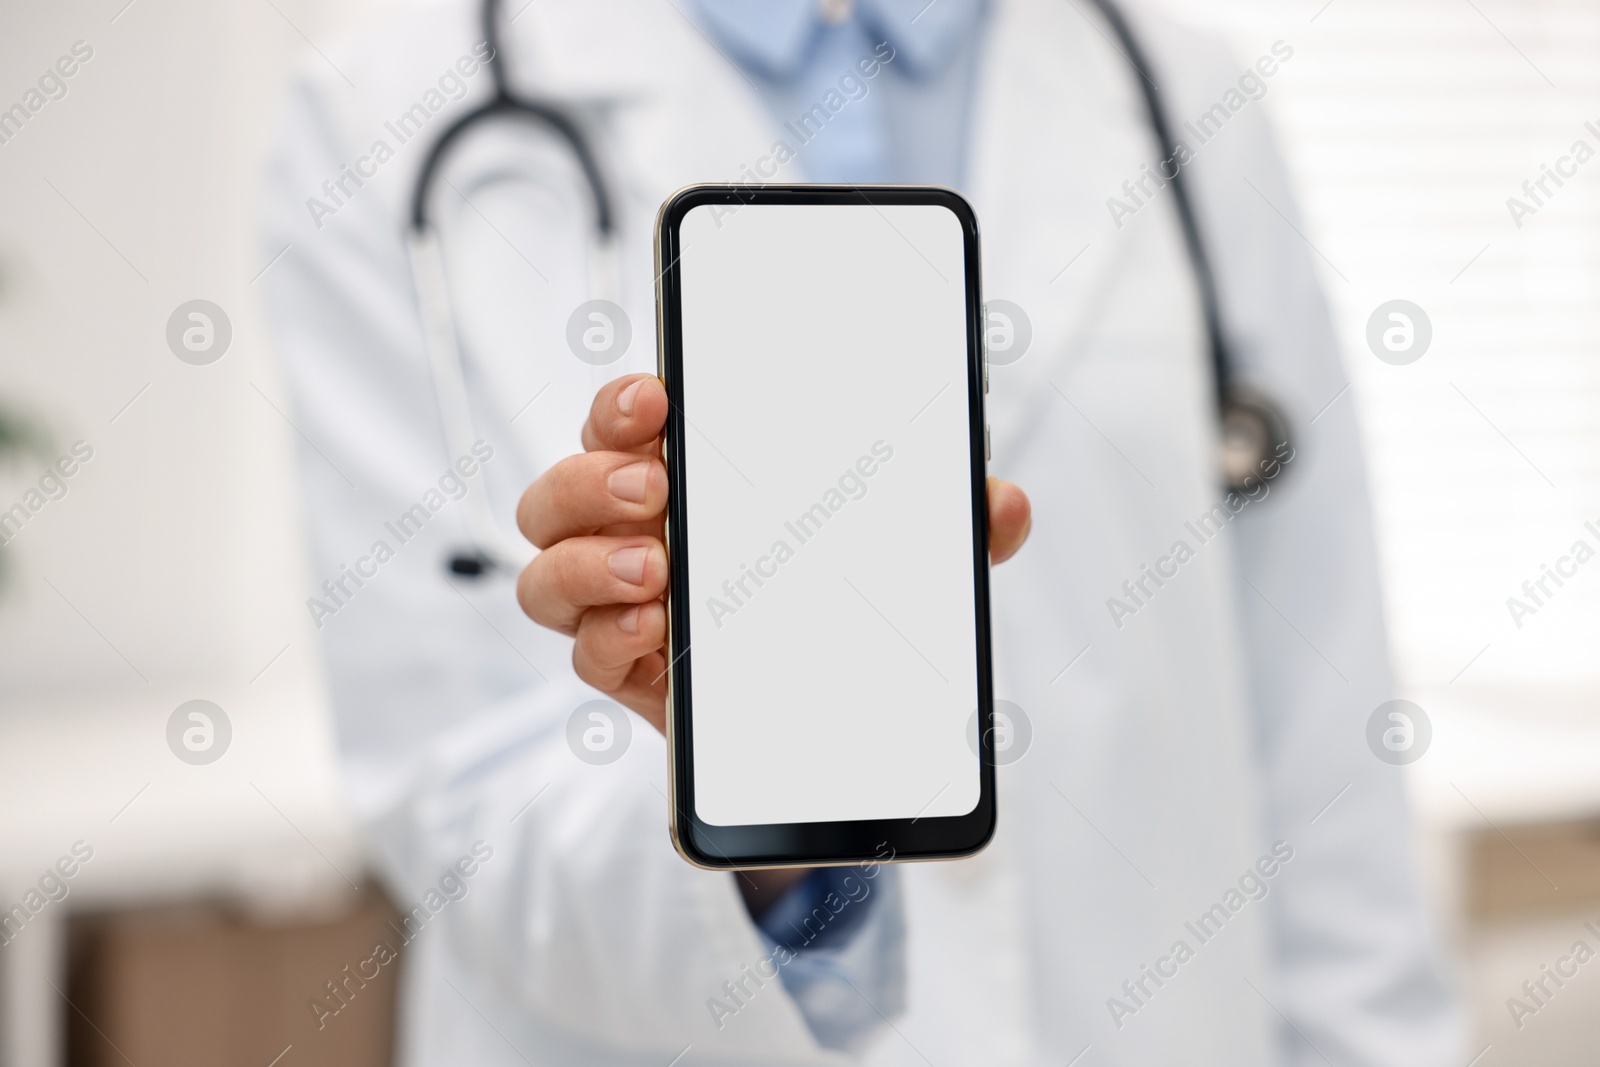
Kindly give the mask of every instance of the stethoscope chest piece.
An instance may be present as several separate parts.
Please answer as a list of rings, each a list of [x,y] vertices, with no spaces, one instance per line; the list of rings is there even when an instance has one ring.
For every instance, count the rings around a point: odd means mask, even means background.
[[[1293,455],[1286,418],[1276,404],[1262,393],[1245,386],[1231,385],[1224,388],[1220,403],[1220,464],[1226,486],[1232,491],[1243,493],[1264,482],[1274,479]]]

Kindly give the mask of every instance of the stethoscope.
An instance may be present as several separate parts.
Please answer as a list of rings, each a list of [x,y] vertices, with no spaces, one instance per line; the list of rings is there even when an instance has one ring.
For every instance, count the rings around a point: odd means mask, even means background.
[[[407,245],[444,437],[451,456],[469,455],[474,439],[472,415],[439,236],[428,215],[436,172],[447,154],[470,131],[490,120],[502,117],[533,122],[563,139],[581,168],[593,201],[596,238],[590,251],[590,290],[614,299],[621,293],[613,200],[587,139],[568,115],[552,106],[512,93],[499,46],[499,0],[483,0],[481,29],[489,51],[485,64],[492,77],[494,97],[453,122],[431,147],[419,172],[413,193]],[[465,520],[472,547],[451,553],[446,568],[457,576],[479,577],[493,570],[515,575],[533,554],[530,547],[506,535],[494,518],[487,492],[469,493],[463,500]]]
[[[555,107],[512,93],[499,44],[499,0],[484,0],[481,19],[495,96],[451,124],[430,149],[416,180],[407,243],[442,427],[451,456],[468,455],[473,441],[473,421],[439,238],[429,218],[429,201],[436,173],[447,153],[471,130],[494,118],[503,117],[532,122],[563,139],[578,163],[591,193],[596,237],[590,262],[591,290],[613,297],[620,289],[613,200],[589,142],[570,116]],[[1181,165],[1169,180],[1198,292],[1215,384],[1221,431],[1221,464],[1226,487],[1239,493],[1259,483],[1275,457],[1286,455],[1289,438],[1287,422],[1276,403],[1237,379],[1221,320],[1220,300],[1212,267],[1198,224]],[[505,535],[495,520],[486,493],[469,493],[463,501],[471,548],[453,552],[446,564],[452,574],[474,578],[495,569],[514,575],[532,554],[530,548]],[[1149,124],[1168,157],[1177,149],[1153,83],[1143,73],[1149,66],[1144,52],[1115,0],[1091,0],[1111,28],[1138,76]]]
[[[1278,405],[1263,393],[1241,382],[1235,373],[1230,347],[1222,327],[1220,299],[1210,258],[1199,228],[1182,164],[1169,179],[1199,297],[1212,367],[1221,431],[1221,465],[1225,487],[1240,495],[1280,471],[1279,458],[1293,455],[1287,420]],[[1145,74],[1150,62],[1115,0],[1090,0],[1113,30],[1136,73],[1150,125],[1166,158],[1173,158],[1177,147],[1153,83]]]

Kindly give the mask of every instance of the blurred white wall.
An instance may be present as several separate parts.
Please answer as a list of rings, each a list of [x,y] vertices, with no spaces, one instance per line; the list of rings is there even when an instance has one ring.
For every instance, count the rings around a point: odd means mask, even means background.
[[[72,689],[132,693],[144,687],[225,683],[255,675],[297,632],[299,617],[285,591],[297,564],[288,426],[271,405],[283,406],[251,281],[267,263],[255,235],[257,174],[287,67],[303,57],[305,34],[325,34],[356,5],[259,0],[238,4],[134,0],[91,4],[9,5],[0,17],[0,105],[9,106],[77,40],[93,48],[60,100],[51,101],[0,149],[0,189],[8,208],[0,217],[0,403],[40,416],[62,450],[80,437],[96,449],[66,498],[45,508],[5,551],[13,578],[0,601],[0,688],[11,697]],[[168,315],[194,297],[216,301],[233,321],[232,345],[219,363],[197,368],[175,359],[164,338]],[[276,668],[305,669],[303,649]],[[19,494],[8,479],[6,506]]]
[[[1418,799],[1434,824],[1482,827],[1485,819],[1536,819],[1600,811],[1600,560],[1579,571],[1518,628],[1505,603],[1581,538],[1600,550],[1600,486],[1600,251],[1600,158],[1585,165],[1518,228],[1506,203],[1581,138],[1600,151],[1600,86],[1600,6],[1588,0],[1297,0],[1158,0],[1186,20],[1220,31],[1246,59],[1280,38],[1295,48],[1262,101],[1275,117],[1307,217],[1306,237],[1315,250],[1344,344],[1353,401],[1364,423],[1400,695],[1419,702],[1435,720],[1434,748],[1412,768]],[[1381,362],[1366,345],[1367,320],[1381,303],[1399,298],[1419,304],[1432,321],[1432,346],[1409,366]]]
[[[0,410],[30,418],[52,439],[49,453],[0,464],[0,512],[22,501],[49,461],[84,440],[94,454],[0,551],[0,897],[8,905],[78,839],[95,851],[71,884],[73,905],[222,890],[267,907],[303,907],[362,877],[333,766],[331,734],[306,612],[291,434],[252,282],[269,262],[255,238],[256,181],[286,75],[316,42],[365,9],[361,1],[259,0],[222,4],[188,0],[101,0],[0,6],[0,109],[22,102],[61,56],[82,55],[61,99],[50,99],[0,146]],[[0,1063],[50,1063],[52,1034],[28,1023],[55,1007],[48,986],[52,905],[0,959]],[[178,305],[199,297],[221,305],[232,324],[232,343],[221,359],[203,367],[178,360],[166,344],[166,321]],[[180,703],[202,697],[225,709],[234,733],[226,755],[205,767],[181,762],[167,746],[167,719]]]

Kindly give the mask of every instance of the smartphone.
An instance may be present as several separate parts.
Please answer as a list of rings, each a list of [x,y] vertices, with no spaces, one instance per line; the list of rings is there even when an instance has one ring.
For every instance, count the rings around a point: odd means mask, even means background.
[[[982,849],[996,820],[988,573],[986,392],[978,225],[969,203],[949,189],[912,186],[694,186],[676,192],[659,210],[656,232],[659,371],[671,403],[662,446],[670,484],[665,536],[670,559],[668,705],[672,840],[683,857],[698,866],[726,869],[960,857]]]

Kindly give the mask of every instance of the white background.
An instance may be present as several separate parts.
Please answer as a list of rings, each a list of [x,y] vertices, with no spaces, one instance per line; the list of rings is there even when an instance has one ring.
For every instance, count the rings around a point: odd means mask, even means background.
[[[978,761],[966,743],[965,726],[977,703],[963,234],[956,216],[940,206],[766,206],[692,210],[682,222],[684,410],[690,425],[686,443],[695,800],[700,818],[723,825],[949,816],[970,812],[979,798]],[[857,500],[848,499],[804,545],[784,526],[819,501],[880,440],[893,450]],[[782,538],[796,554],[718,628],[706,603],[730,580]]]
[[[221,895],[268,915],[326,914],[363,872],[338,778],[315,638],[303,602],[308,586],[294,455],[285,398],[252,283],[272,256],[258,245],[257,184],[290,67],[316,58],[306,40],[327,44],[337,24],[367,16],[380,4],[363,0],[245,4],[95,0],[69,4],[7,4],[0,8],[0,106],[10,106],[74,41],[85,40],[95,54],[0,153],[0,405],[44,429],[57,455],[82,438],[96,455],[0,554],[0,900],[10,902],[77,838],[94,848],[65,905],[45,908],[0,959],[0,1061],[11,1067],[58,1064],[60,996],[64,918],[76,909]],[[197,697],[223,705],[233,724],[233,748],[209,767],[181,764],[166,750],[164,723],[177,705]],[[206,367],[181,364],[165,346],[165,321],[178,304],[198,297],[219,303],[232,320],[233,340],[223,360]],[[0,463],[0,507],[9,507],[40,476],[41,460]]]
[[[1592,160],[1519,229],[1505,203],[1580,138],[1600,147],[1583,122],[1600,120],[1600,84],[1592,58],[1600,44],[1600,5],[1570,0],[1384,3],[1368,0],[1284,4],[1259,0],[1166,0],[1175,14],[1225,36],[1243,63],[1281,38],[1295,49],[1261,103],[1277,121],[1344,346],[1354,399],[1365,431],[1392,641],[1403,695],[1420,702],[1435,720],[1435,751],[1412,769],[1428,819],[1487,830],[1479,809],[1518,820],[1585,814],[1600,809],[1600,569],[1592,563],[1518,630],[1505,602],[1586,534],[1584,520],[1600,521],[1600,305],[1597,295],[1600,160]],[[1425,358],[1404,367],[1382,363],[1365,347],[1364,328],[1374,307],[1396,297],[1417,302],[1431,318],[1434,338]]]

